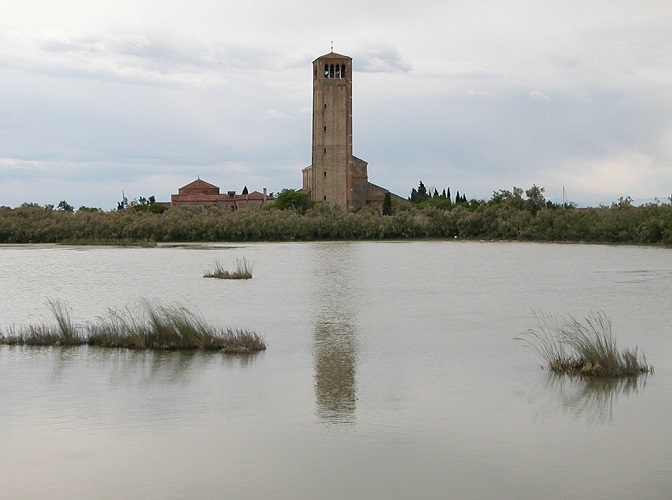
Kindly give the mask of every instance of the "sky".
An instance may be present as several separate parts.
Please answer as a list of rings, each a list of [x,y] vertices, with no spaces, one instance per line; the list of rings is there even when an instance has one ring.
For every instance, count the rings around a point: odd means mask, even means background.
[[[342,0],[338,2],[294,0],[131,0],[6,0],[0,3],[0,205],[15,207],[25,202],[57,205],[62,199],[73,205],[114,209],[124,193],[128,199],[153,196],[166,202],[178,188],[200,177],[226,191],[301,188],[301,170],[311,162],[312,60],[332,50],[353,57],[353,152],[368,163],[369,180],[405,198],[421,180],[426,186],[485,200],[501,189],[544,187],[546,199],[560,202],[565,197],[580,206],[608,205],[627,195],[637,202],[670,201],[672,184],[672,3],[668,0],[510,0],[506,2],[477,0]]]

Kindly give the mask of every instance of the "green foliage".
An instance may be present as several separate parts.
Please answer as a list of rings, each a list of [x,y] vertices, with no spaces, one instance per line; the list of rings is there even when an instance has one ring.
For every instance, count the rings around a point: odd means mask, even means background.
[[[74,211],[74,207],[66,202],[64,199],[62,202],[61,200],[57,206],[58,210],[69,213],[73,213]]]
[[[589,313],[582,322],[571,316],[561,321],[547,314],[541,313],[536,314],[538,325],[517,339],[524,342],[529,347],[546,363],[551,371],[562,374],[609,377],[628,377],[652,371],[652,367],[646,362],[646,357],[635,349],[629,349],[619,352],[612,330],[612,323],[603,311]]]
[[[124,311],[110,310],[107,317],[99,317],[97,322],[77,328],[72,322],[66,305],[57,301],[50,301],[49,305],[57,324],[53,325],[33,325],[18,329],[10,329],[8,336],[0,336],[0,344],[19,345],[37,345],[60,346],[85,344],[100,347],[138,349],[161,349],[165,350],[186,349],[217,350],[226,353],[251,353],[266,349],[265,343],[256,333],[246,330],[214,327],[205,322],[199,315],[178,304],[168,306],[144,300],[140,302],[141,307],[134,309],[128,308]]]
[[[391,196],[389,192],[385,192],[384,198],[382,206],[382,214],[387,216],[388,215],[392,215],[392,203]]]
[[[80,213],[82,213],[86,212],[93,213],[102,212],[102,209],[98,208],[82,206],[81,205],[77,211]]]
[[[157,204],[155,200],[155,196],[150,196],[149,198],[139,197],[138,202],[132,206],[132,210],[139,212],[162,213],[169,208],[165,205],[161,204]]]
[[[220,261],[216,262],[213,270],[207,271],[205,272],[203,277],[207,278],[228,279],[252,279],[252,264],[244,257],[241,259],[236,259],[235,264],[235,271],[230,271],[224,268]]]
[[[586,209],[569,209],[543,200],[543,190],[535,191],[534,186],[529,190],[497,191],[489,201],[472,200],[455,204],[440,195],[406,207],[399,207],[390,215],[383,216],[380,211],[367,207],[352,213],[347,213],[325,204],[318,204],[305,210],[287,200],[306,199],[305,193],[287,190],[273,210],[241,210],[234,212],[216,207],[189,207],[171,208],[155,203],[138,210],[81,211],[71,214],[63,211],[28,203],[18,208],[0,208],[0,243],[73,243],[118,244],[187,241],[272,241],[362,239],[450,238],[500,240],[587,242],[672,245],[672,205],[652,204],[634,207],[625,199],[611,206]]]
[[[420,207],[435,207],[443,209],[449,209],[452,204],[451,200],[450,189],[444,189],[440,194],[436,187],[427,189],[423,182],[421,180],[417,189],[413,188],[409,200],[411,201]],[[459,200],[457,197],[455,203],[459,203],[463,201],[458,192]],[[466,198],[464,198],[464,202],[466,202]]]
[[[275,202],[268,206],[270,207],[268,208],[280,210],[294,209],[304,213],[315,205],[314,201],[311,200],[309,194],[298,190],[286,188],[281,190],[275,198]]]
[[[535,214],[546,206],[546,201],[543,195],[544,189],[534,185],[531,188],[525,191],[525,195],[527,196],[527,207],[529,211]]]

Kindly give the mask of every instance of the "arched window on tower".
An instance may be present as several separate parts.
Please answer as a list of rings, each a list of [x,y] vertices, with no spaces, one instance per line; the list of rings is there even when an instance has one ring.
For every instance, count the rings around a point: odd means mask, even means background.
[[[341,78],[345,78],[346,76],[346,68],[344,63],[341,67]]]
[[[325,78],[329,78],[329,68],[327,64],[325,64],[324,75]]]
[[[335,78],[340,79],[341,77],[340,65],[337,64],[335,68]]]
[[[329,78],[334,78],[334,66],[332,63],[329,67]]]

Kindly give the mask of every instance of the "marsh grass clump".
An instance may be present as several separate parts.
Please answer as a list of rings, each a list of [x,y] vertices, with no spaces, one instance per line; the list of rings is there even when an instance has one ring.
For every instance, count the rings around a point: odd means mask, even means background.
[[[629,377],[653,371],[652,367],[647,363],[645,355],[636,348],[632,349],[627,348],[620,352],[617,347],[611,321],[603,311],[592,311],[581,321],[570,316],[561,321],[545,313],[535,313],[538,323],[536,328],[529,330],[516,340],[522,341],[547,363],[548,369],[557,374],[608,377]]]
[[[181,305],[163,305],[143,300],[140,314],[129,308],[126,312],[110,311],[107,318],[99,318],[97,324],[89,326],[88,344],[93,346],[172,350],[184,349],[219,350],[228,353],[250,353],[266,349],[265,343],[256,333],[246,330],[216,327],[209,324],[200,316]]]
[[[64,304],[51,300],[49,304],[58,325],[34,325],[18,329],[10,329],[8,336],[0,338],[0,343],[16,345],[41,345],[48,346],[85,345],[114,348],[172,350],[217,350],[225,353],[240,354],[252,353],[266,349],[265,343],[257,333],[248,330],[216,327],[209,324],[199,315],[181,305],[163,305],[148,301],[141,301],[139,307],[128,307],[122,311],[109,309],[107,317],[99,317],[96,322],[78,329],[72,322]]]
[[[7,337],[2,337],[1,342],[5,344],[16,345],[43,346],[67,346],[80,345],[84,344],[86,340],[81,330],[76,327],[72,321],[67,305],[59,300],[48,300],[48,306],[55,320],[56,325],[43,324],[31,325],[24,327],[17,328],[13,327],[9,328]]]
[[[224,268],[221,262],[217,261],[214,265],[214,269],[204,273],[204,278],[233,279],[252,279],[252,266],[244,256],[243,259],[237,258],[235,262],[235,271],[230,271]]]

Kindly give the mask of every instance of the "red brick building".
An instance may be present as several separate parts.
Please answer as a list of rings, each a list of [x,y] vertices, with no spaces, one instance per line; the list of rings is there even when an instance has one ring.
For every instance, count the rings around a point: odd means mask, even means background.
[[[220,188],[199,178],[192,182],[178,189],[178,194],[171,195],[171,200],[170,204],[172,207],[187,206],[216,206],[229,209],[233,211],[248,208],[260,208],[275,200],[266,193],[266,188],[263,189],[263,193],[256,191],[245,194],[238,194],[234,191],[228,191],[224,194],[220,192]]]

